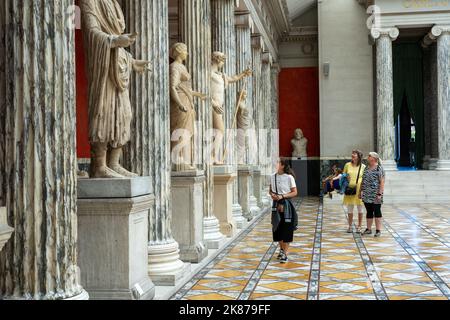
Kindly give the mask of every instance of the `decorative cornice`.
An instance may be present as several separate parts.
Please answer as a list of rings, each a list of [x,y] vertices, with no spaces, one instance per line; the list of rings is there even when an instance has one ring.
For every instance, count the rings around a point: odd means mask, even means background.
[[[392,28],[372,28],[371,31],[371,37],[375,40],[376,40],[383,36],[389,36],[392,41],[394,41],[398,38],[399,34],[399,29],[395,27],[390,27]]]

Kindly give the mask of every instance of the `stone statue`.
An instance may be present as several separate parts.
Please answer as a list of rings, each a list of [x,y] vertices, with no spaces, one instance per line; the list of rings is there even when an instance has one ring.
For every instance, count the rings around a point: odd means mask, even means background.
[[[252,119],[250,115],[250,112],[246,104],[247,94],[248,94],[246,90],[242,90],[242,99],[238,105],[237,118],[237,155],[239,164],[244,164],[244,157],[246,149],[246,141],[248,129],[252,128],[251,127]]]
[[[244,78],[252,75],[252,71],[248,69],[238,75],[230,77],[221,72],[224,66],[226,59],[226,55],[220,52],[213,52],[212,57],[211,93],[212,97],[213,117],[213,128],[219,131],[219,135],[216,135],[214,141],[213,156],[212,154],[214,164],[222,164],[223,162],[220,158],[219,152],[220,152],[225,131],[224,119],[223,118],[225,112],[224,108],[225,90],[230,83],[235,83]]]
[[[129,93],[130,76],[132,71],[142,74],[149,69],[149,61],[136,60],[124,49],[135,43],[137,34],[124,34],[125,28],[125,19],[121,8],[117,0],[81,0],[80,4],[82,15],[82,27],[87,64],[89,91],[89,135],[91,147],[91,159],[90,178],[116,178],[133,177],[138,176],[126,170],[118,163],[122,153],[122,148],[130,141],[130,130],[132,115]]]
[[[173,170],[180,171],[195,170],[193,163],[194,141],[193,136],[196,116],[196,112],[194,106],[194,97],[206,100],[207,96],[192,89],[191,77],[184,63],[188,56],[188,49],[186,45],[182,43],[176,43],[171,47],[170,56],[174,61],[170,66],[170,92],[171,104],[170,109],[171,143]]]
[[[293,148],[293,150],[292,157],[299,158],[307,157],[307,148],[308,140],[304,137],[303,132],[301,129],[296,129],[294,138],[291,140],[291,144]]]

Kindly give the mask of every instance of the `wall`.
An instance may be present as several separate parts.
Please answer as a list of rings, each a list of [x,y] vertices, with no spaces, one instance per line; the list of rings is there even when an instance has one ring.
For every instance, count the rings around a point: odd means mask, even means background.
[[[308,157],[316,157],[320,156],[320,141],[319,118],[319,94],[318,71],[317,67],[307,67],[305,68],[283,68],[280,73],[279,78],[279,93],[280,96],[279,109],[280,147],[280,156],[289,157],[292,155],[292,148],[290,142],[294,135],[294,131],[297,127],[302,129],[306,138],[309,140],[308,149]]]
[[[374,149],[374,111],[373,88],[373,58],[372,47],[368,42],[369,31],[366,26],[367,15],[364,8],[357,1],[341,0],[323,0],[318,3],[319,27],[320,122],[321,142],[321,156],[333,158],[347,156],[351,153],[352,149],[357,148],[366,153]],[[330,76],[325,78],[322,68],[324,62],[330,62]]]
[[[77,154],[78,158],[90,158],[90,153],[88,123],[88,90],[86,73],[85,68],[85,63],[82,37],[81,30],[76,30],[76,96],[77,136]]]

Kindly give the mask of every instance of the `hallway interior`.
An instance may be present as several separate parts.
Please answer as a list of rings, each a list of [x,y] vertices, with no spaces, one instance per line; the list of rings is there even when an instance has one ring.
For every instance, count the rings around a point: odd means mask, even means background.
[[[342,206],[334,204],[323,205],[319,198],[296,199],[296,205],[299,211],[299,228],[296,233],[287,264],[283,265],[276,260],[278,250],[272,239],[269,213],[254,221],[252,226],[232,243],[178,292],[171,298],[178,300],[288,300],[296,299],[303,300],[412,300],[419,299],[446,300],[450,298],[450,236],[447,232],[450,222],[450,205],[427,204],[419,205],[384,205],[385,220],[383,233],[381,238],[346,233],[346,216]]]

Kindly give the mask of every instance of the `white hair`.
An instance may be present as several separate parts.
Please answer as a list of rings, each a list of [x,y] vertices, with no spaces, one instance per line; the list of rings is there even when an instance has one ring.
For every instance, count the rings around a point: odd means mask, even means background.
[[[382,161],[378,153],[374,152],[370,152],[369,155],[371,157],[377,160],[378,164],[381,165],[382,165]]]

